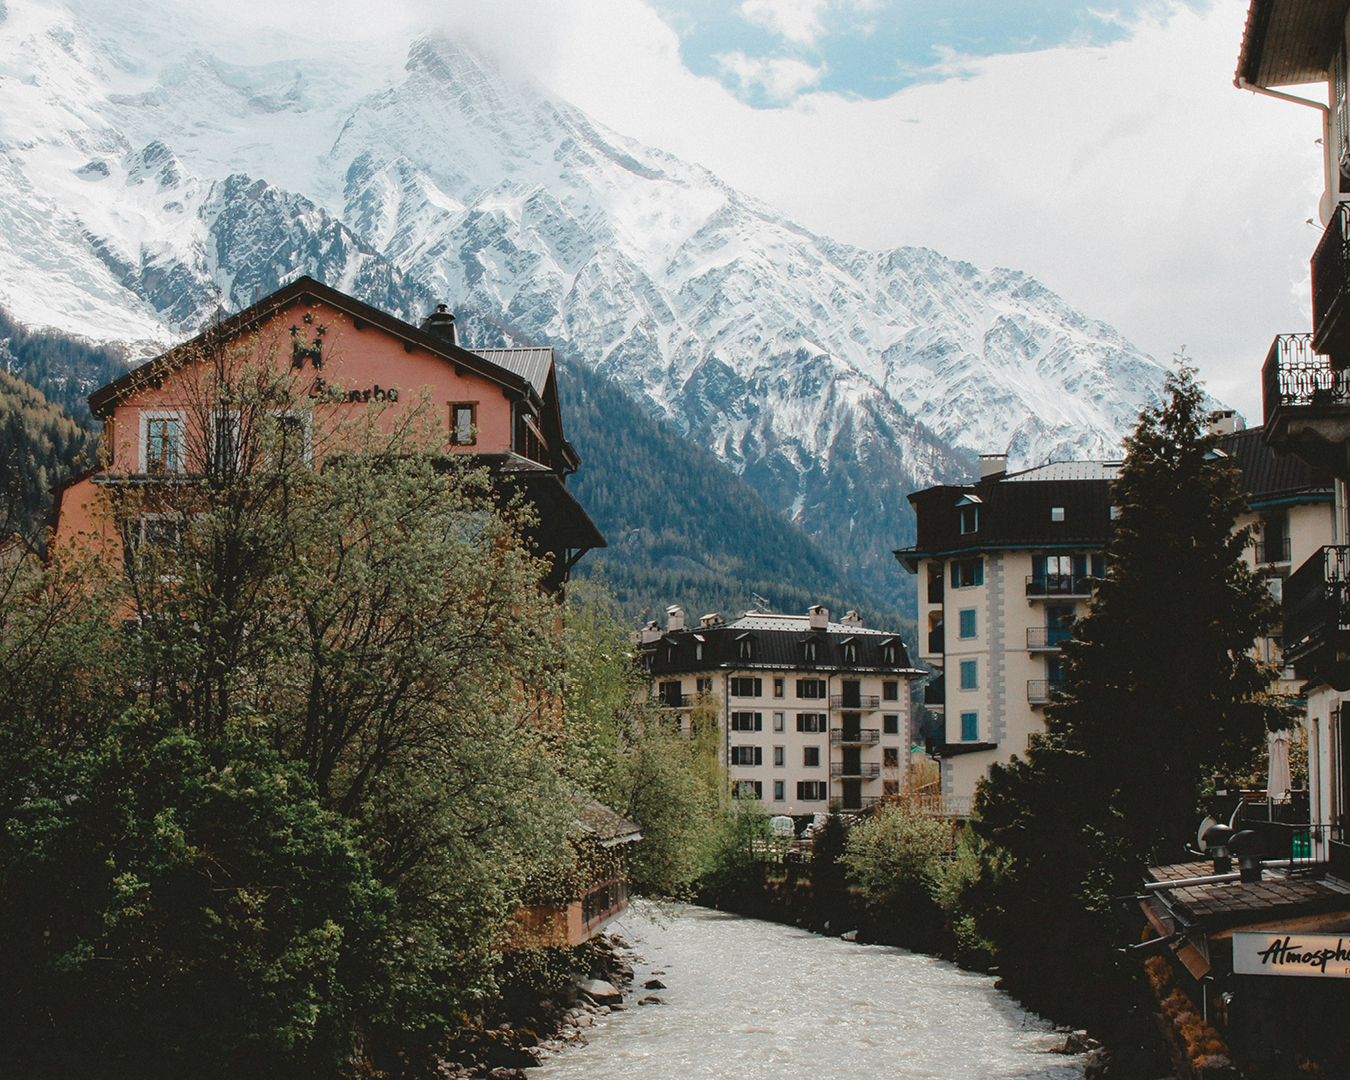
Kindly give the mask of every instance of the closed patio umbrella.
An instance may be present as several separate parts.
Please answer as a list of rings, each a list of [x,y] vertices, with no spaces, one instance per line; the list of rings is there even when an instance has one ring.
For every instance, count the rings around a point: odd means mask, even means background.
[[[1289,759],[1290,733],[1286,730],[1268,733],[1268,752],[1269,762],[1267,791],[1268,799],[1274,802],[1287,802],[1292,784]]]

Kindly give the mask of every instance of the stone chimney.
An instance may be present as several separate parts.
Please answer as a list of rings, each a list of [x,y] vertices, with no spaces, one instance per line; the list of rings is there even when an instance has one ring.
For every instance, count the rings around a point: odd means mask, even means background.
[[[819,604],[815,604],[808,608],[809,624],[811,629],[816,630],[825,630],[828,626],[830,613],[829,609]]]
[[[683,608],[676,605],[668,608],[666,613],[667,621],[667,634],[686,629],[686,614]]]
[[[980,475],[981,480],[1005,474],[1007,470],[1007,454],[983,454],[979,455]]]
[[[453,345],[457,344],[455,317],[454,313],[448,310],[447,304],[438,304],[436,312],[429,315],[422,321],[420,328],[425,332],[435,337],[443,339]]]
[[[852,627],[860,627],[864,624],[860,615],[856,609],[851,609],[840,620],[841,624]]]
[[[658,623],[654,620],[647,622],[636,635],[638,644],[643,645],[651,644],[660,640],[663,635]]]
[[[723,625],[724,621],[719,613],[710,613],[702,616],[700,620],[701,626],[706,629]]]

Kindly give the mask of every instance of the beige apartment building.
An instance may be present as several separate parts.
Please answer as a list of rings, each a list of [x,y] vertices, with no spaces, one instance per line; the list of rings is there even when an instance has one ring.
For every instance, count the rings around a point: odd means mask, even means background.
[[[831,622],[827,608],[816,605],[803,617],[751,611],[732,623],[710,614],[691,626],[681,608],[671,607],[664,630],[652,622],[638,634],[642,661],[650,674],[653,694],[678,717],[682,730],[688,733],[691,713],[700,700],[714,702],[723,734],[722,759],[728,769],[735,798],[758,800],[771,814],[804,815],[830,810],[860,810],[898,792],[909,741],[911,681],[925,673],[913,667],[899,634],[865,627],[855,611]]]
[[[979,482],[935,487],[910,495],[918,519],[917,544],[895,555],[918,580],[919,659],[939,672],[925,690],[925,704],[943,717],[945,737],[928,743],[927,752],[940,762],[944,798],[956,808],[967,807],[990,765],[1024,755],[1031,735],[1044,730],[1044,709],[1063,682],[1062,645],[1087,607],[1105,567],[1103,554],[1116,517],[1109,490],[1120,470],[1120,462],[1064,462],[1008,474],[1005,457],[983,456]],[[1236,525],[1251,525],[1257,539],[1244,556],[1279,598],[1291,569],[1333,539],[1333,492],[1331,475],[1294,457],[1277,457],[1266,444],[1262,428],[1244,430],[1239,418],[1226,411],[1213,418],[1221,449],[1241,470],[1250,510]],[[1281,662],[1279,630],[1254,646],[1264,659]],[[1297,694],[1299,686],[1290,667],[1281,682],[1284,693]]]

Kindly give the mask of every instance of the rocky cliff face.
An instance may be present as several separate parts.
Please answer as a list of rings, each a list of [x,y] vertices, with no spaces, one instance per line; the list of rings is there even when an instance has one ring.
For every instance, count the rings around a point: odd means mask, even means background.
[[[1054,458],[1112,455],[1143,405],[1158,398],[1165,370],[1119,335],[1015,270],[983,271],[922,248],[867,252],[814,235],[700,168],[606,130],[564,102],[510,81],[461,44],[427,37],[410,43],[405,68],[392,77],[357,54],[239,68],[200,50],[179,55],[173,7],[135,15],[93,0],[13,0],[0,39],[0,304],[23,321],[126,343],[145,354],[220,307],[237,309],[299,273],[308,273],[402,316],[415,317],[439,298],[475,314],[483,336],[544,342],[617,382],[748,479],[765,497],[873,582],[895,577],[887,551],[913,536],[906,492],[968,471],[972,451],[1010,451],[1015,467]]]

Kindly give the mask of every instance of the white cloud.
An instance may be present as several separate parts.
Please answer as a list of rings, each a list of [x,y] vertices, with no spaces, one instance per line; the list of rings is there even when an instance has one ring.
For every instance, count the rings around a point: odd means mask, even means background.
[[[790,101],[803,91],[818,84],[826,72],[826,65],[815,66],[794,58],[779,57],[766,59],[750,57],[740,50],[731,53],[720,54],[715,57],[724,76],[734,77],[743,95],[759,85],[770,101],[782,103]]]
[[[796,44],[813,46],[825,29],[820,17],[830,6],[829,0],[743,0],[739,9],[741,14],[748,22],[765,28]]]

